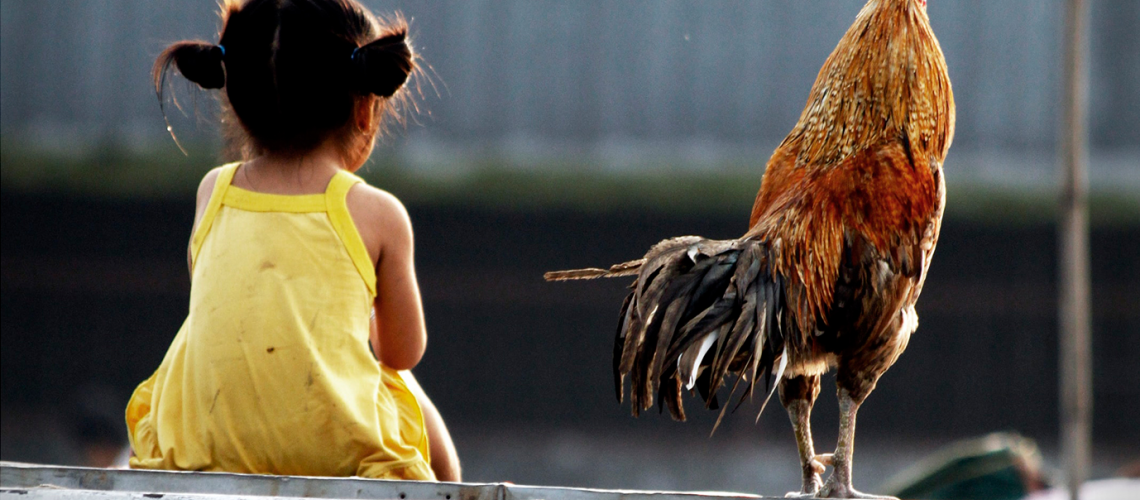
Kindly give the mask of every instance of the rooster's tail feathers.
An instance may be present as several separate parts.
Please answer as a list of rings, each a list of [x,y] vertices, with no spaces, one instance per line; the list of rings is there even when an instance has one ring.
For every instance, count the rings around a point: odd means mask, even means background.
[[[547,273],[548,279],[576,279],[637,273],[637,278],[622,308],[614,348],[615,387],[619,401],[623,400],[625,376],[631,379],[630,396],[634,414],[652,407],[655,393],[661,406],[667,406],[674,418],[685,420],[681,399],[681,391],[697,389],[709,408],[717,408],[716,393],[730,374],[738,376],[729,395],[730,399],[742,380],[746,382],[741,402],[752,394],[758,376],[765,376],[765,385],[770,387],[773,368],[782,368],[787,358],[785,349],[786,307],[782,278],[771,270],[770,246],[765,242],[752,239],[719,241],[687,236],[663,241],[652,248],[643,259],[615,266],[608,271],[598,269]]]
[[[645,262],[645,258],[613,265],[609,269],[593,268],[589,268],[546,272],[543,277],[547,281],[560,281],[590,279],[595,279],[601,277],[610,278],[635,275]]]

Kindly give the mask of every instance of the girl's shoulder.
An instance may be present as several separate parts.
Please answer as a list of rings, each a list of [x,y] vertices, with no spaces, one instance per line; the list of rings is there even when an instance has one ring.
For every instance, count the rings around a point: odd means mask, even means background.
[[[363,182],[358,182],[349,191],[346,198],[346,204],[360,235],[375,265],[379,259],[385,253],[403,253],[411,251],[413,237],[410,217],[403,203],[391,193]]]
[[[209,200],[213,192],[217,180],[223,169],[231,165],[223,165],[211,169],[201,180],[197,190],[196,200],[199,207],[203,207]]]
[[[409,221],[409,216],[403,203],[394,195],[382,189],[372,186],[365,182],[357,182],[349,191],[345,202],[355,218],[358,212],[364,219],[379,223],[389,223],[401,224]]]
[[[201,180],[197,190],[196,202],[195,218],[192,231],[196,231],[199,224],[209,204],[209,201],[212,195],[219,177],[224,169],[229,168],[234,164],[229,164],[213,168]]]

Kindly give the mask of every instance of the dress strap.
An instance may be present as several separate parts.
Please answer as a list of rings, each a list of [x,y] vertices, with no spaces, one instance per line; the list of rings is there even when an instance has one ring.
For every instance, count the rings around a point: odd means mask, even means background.
[[[235,173],[241,162],[235,162],[221,166],[205,211],[192,237],[191,244],[191,266],[195,263],[200,250],[205,238],[208,233],[225,196],[227,189],[231,184]]]
[[[327,214],[332,225],[373,297],[377,296],[376,281],[376,273],[371,258],[347,207],[346,198],[349,191],[354,185],[364,181],[358,177],[346,171],[341,170],[336,173],[329,184],[325,194]]]

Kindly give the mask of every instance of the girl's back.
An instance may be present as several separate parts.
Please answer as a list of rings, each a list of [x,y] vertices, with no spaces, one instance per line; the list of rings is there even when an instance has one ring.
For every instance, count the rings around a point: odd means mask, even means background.
[[[222,88],[227,134],[246,161],[213,169],[202,182],[189,252],[192,281],[189,313],[157,371],[137,388],[126,410],[132,450],[131,467],[285,474],[459,480],[458,462],[442,419],[409,372],[423,354],[427,336],[413,263],[411,225],[404,207],[392,195],[371,187],[352,174],[365,163],[388,112],[399,110],[399,92],[415,66],[402,20],[385,25],[354,0],[230,0],[223,5],[220,43],[180,42],[169,47],[156,61],[154,79],[159,92],[172,65],[201,88]]]
[[[179,451],[167,454],[160,451],[132,463],[138,467],[317,475],[422,478],[431,477],[421,415],[395,403],[392,395],[408,393],[399,375],[378,365],[369,350],[369,321],[376,280],[372,262],[345,203],[348,191],[359,179],[341,170],[332,178],[324,194],[286,195],[260,193],[230,185],[239,164],[222,166],[191,242],[192,288],[189,315],[152,384],[176,390],[148,397],[156,406],[133,423],[134,434],[155,432],[158,442]]]

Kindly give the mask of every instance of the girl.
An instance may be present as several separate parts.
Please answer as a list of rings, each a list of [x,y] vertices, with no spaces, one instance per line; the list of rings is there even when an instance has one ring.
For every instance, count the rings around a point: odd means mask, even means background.
[[[229,0],[223,6],[220,42],[177,42],[166,49],[155,62],[154,77],[159,96],[171,66],[202,88],[222,88],[225,122],[246,160],[214,169],[201,181],[188,255],[192,279],[189,313],[157,371],[135,390],[126,412],[134,468],[192,470],[459,481],[459,465],[452,442],[439,414],[409,372],[423,356],[427,338],[414,268],[412,230],[406,210],[393,195],[368,185],[352,174],[366,161],[385,119],[397,114],[406,80],[416,67],[402,19],[384,24],[354,0]]]

